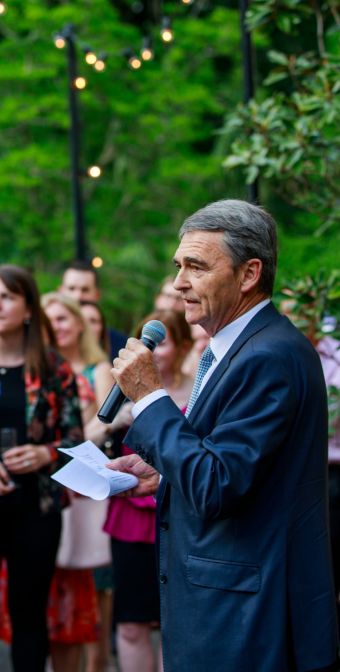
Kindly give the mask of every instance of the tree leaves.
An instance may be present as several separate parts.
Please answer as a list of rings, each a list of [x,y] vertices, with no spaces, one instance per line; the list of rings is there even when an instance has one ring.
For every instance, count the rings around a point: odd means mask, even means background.
[[[289,40],[285,52],[272,49],[268,51],[268,59],[273,67],[263,84],[272,90],[267,98],[250,102],[247,106],[239,106],[235,112],[227,118],[224,131],[229,141],[230,152],[222,164],[228,169],[241,165],[248,183],[257,178],[268,179],[277,191],[292,204],[315,215],[315,233],[328,230],[333,223],[339,224],[340,172],[340,119],[339,78],[340,52],[318,55],[317,48],[331,29],[338,27],[336,14],[332,13],[332,4],[326,2],[318,10],[294,0],[283,0],[283,2],[255,0],[249,14],[252,27],[264,24],[271,19],[280,30],[292,30],[292,26],[301,25],[299,52],[290,52]],[[315,37],[316,50],[303,52],[303,17],[314,14],[319,30]],[[284,7],[289,14],[292,24],[282,26],[282,17],[277,13]],[[320,34],[323,26],[324,35]]]

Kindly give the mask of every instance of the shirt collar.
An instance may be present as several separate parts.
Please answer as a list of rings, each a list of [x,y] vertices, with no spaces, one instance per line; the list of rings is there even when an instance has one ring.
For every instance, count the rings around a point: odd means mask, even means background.
[[[210,345],[217,362],[221,361],[224,356],[228,351],[236,340],[237,338],[254,316],[263,308],[270,303],[270,299],[265,299],[254,306],[248,311],[235,320],[228,324],[215,334],[210,340]]]

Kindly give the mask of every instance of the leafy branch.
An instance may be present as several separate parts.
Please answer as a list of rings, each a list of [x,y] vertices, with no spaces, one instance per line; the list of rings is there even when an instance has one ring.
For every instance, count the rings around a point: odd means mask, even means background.
[[[339,48],[333,38],[339,34],[339,3],[313,1],[302,3],[298,0],[254,0],[248,13],[248,25],[253,30],[260,27],[273,30],[273,21],[277,30],[303,39],[304,21],[314,19],[316,28],[314,50],[283,52],[273,49],[268,51],[268,59],[272,69],[263,83],[269,94],[264,100],[251,100],[248,105],[239,105],[234,113],[228,116],[222,131],[228,141],[228,153],[222,165],[228,170],[240,167],[249,185],[259,177],[270,181],[274,188],[290,203],[317,216],[318,224],[315,233],[319,235],[340,220],[340,139],[338,131],[340,122],[340,86],[339,75],[340,57]]]

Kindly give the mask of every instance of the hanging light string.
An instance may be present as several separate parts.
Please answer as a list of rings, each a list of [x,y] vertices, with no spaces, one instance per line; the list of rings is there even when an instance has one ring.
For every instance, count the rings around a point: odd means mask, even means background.
[[[91,46],[83,43],[77,38],[73,24],[68,24],[60,31],[52,36],[56,47],[61,50],[65,48],[68,42],[72,42],[73,46],[78,46],[84,55],[85,63],[96,70],[96,72],[101,72],[106,69],[107,53],[94,50]],[[136,71],[140,69],[144,63],[148,63],[154,60],[154,51],[152,35],[148,34],[142,37],[142,42],[139,53],[130,47],[124,48],[118,55],[124,58],[131,70]],[[163,2],[161,8],[161,22],[160,33],[161,41],[166,47],[172,43],[174,39],[174,33],[170,16],[163,16]],[[89,166],[84,174],[93,179],[98,179],[102,172],[101,166],[96,165]],[[87,87],[87,80],[84,76],[78,75],[73,79],[73,86],[76,90],[81,91]],[[7,10],[6,4],[0,0],[0,15]],[[193,0],[180,0],[181,4],[187,5],[192,4]]]
[[[130,47],[124,48],[119,55],[124,57],[128,65],[131,70],[138,70],[142,67],[143,63],[151,62],[155,56],[153,44],[153,37],[149,34],[145,34],[142,38],[142,43],[139,51]],[[88,45],[83,45],[77,40],[84,54],[85,62],[99,73],[106,69],[107,54],[102,52],[98,53]],[[161,25],[159,31],[161,41],[164,46],[170,45],[174,40],[174,32],[170,16],[165,16],[163,12],[163,3],[161,3]],[[66,44],[67,36],[64,29],[53,36],[55,46],[60,49],[64,48]],[[193,4],[194,0],[179,0],[179,4],[187,6]],[[2,4],[5,8],[5,3],[0,1],[0,15]],[[66,25],[66,33],[68,28]]]

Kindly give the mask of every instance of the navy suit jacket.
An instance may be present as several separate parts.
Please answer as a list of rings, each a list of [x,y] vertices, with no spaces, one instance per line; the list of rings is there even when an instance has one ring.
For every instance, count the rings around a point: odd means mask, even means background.
[[[142,412],[128,432],[126,443],[164,476],[158,495],[159,525],[159,561],[161,600],[161,618],[165,672],[304,672],[328,666],[336,659],[337,641],[336,615],[329,546],[327,490],[327,406],[325,385],[318,355],[304,336],[270,304],[253,318],[213,373],[187,420],[168,396],[161,398]]]

